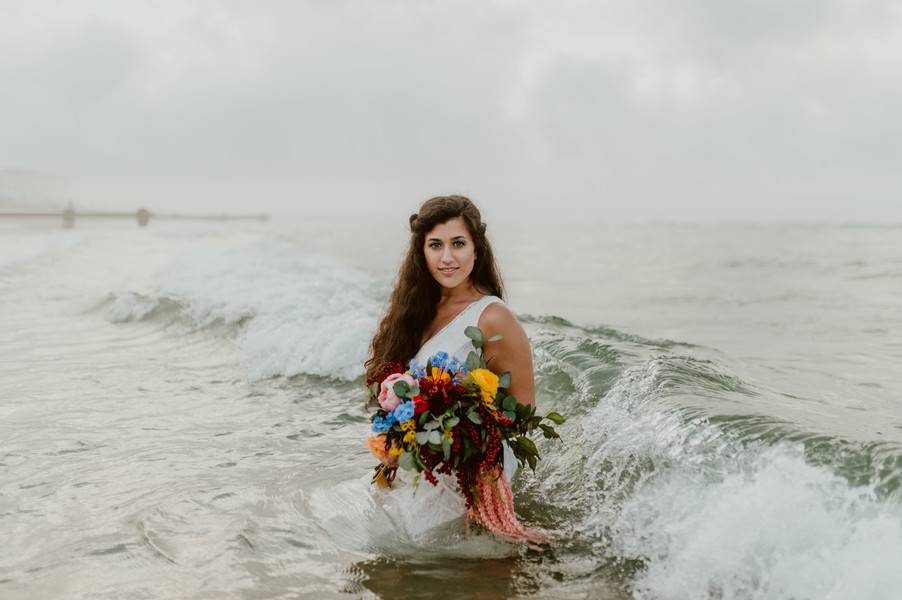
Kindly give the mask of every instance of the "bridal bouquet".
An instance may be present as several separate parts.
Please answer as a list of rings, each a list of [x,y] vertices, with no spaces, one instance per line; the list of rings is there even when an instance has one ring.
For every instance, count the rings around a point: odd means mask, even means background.
[[[529,465],[534,471],[540,456],[529,434],[538,428],[546,438],[560,438],[552,424],[562,424],[566,419],[554,411],[543,417],[535,414],[535,407],[517,402],[508,392],[511,380],[510,373],[497,374],[488,369],[479,353],[471,351],[464,363],[442,351],[434,355],[423,365],[414,361],[406,371],[401,364],[391,365],[383,374],[382,380],[371,382],[369,389],[371,397],[380,407],[372,418],[372,435],[368,441],[370,450],[381,462],[375,468],[373,482],[383,488],[390,486],[399,468],[416,471],[415,484],[421,474],[433,485],[437,485],[436,472],[455,476],[466,505],[469,518],[496,534],[513,539],[541,543],[548,540],[541,532],[527,530],[517,521],[509,482],[503,472],[502,440],[507,442],[521,466]],[[477,350],[483,346],[483,332],[476,327],[468,327],[465,332]]]

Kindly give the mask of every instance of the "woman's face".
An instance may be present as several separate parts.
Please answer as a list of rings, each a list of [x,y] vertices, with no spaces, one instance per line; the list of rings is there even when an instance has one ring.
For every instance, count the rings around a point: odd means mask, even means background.
[[[445,288],[454,288],[467,281],[474,266],[476,257],[474,244],[464,221],[461,217],[456,217],[444,223],[437,225],[426,234],[424,244],[424,253],[427,265],[433,277]]]

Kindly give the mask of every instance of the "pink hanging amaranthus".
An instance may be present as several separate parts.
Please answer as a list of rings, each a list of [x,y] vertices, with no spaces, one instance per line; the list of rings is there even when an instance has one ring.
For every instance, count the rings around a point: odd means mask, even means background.
[[[549,543],[550,539],[546,533],[539,529],[528,529],[519,522],[516,515],[512,490],[509,482],[501,467],[497,466],[491,470],[482,470],[476,486],[480,501],[470,506],[468,510],[468,517],[496,535],[517,542],[525,542],[538,545]]]

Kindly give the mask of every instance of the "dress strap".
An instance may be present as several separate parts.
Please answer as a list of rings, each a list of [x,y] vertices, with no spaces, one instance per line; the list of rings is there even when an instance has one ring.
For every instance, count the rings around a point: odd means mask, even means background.
[[[491,304],[498,302],[503,303],[503,300],[493,295],[487,295],[478,300],[465,309],[464,313],[466,313],[464,318],[458,319],[455,328],[460,335],[466,335],[463,333],[467,326],[478,326],[479,319],[486,308]]]
[[[468,352],[472,349],[470,340],[466,336],[464,332],[468,326],[477,326],[480,317],[484,309],[489,305],[496,302],[504,302],[499,297],[492,295],[487,295],[473,302],[465,308],[448,323],[423,344],[416,355],[418,361],[423,362],[431,355],[439,351],[444,351],[450,354],[460,354],[465,358]]]

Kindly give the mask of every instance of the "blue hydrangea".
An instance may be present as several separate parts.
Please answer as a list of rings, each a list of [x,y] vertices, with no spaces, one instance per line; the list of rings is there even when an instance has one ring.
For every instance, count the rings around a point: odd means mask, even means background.
[[[455,357],[452,357],[449,362],[448,366],[448,370],[452,372],[456,372],[460,374],[460,377],[456,376],[454,380],[458,380],[464,376],[469,372],[466,368],[465,363],[459,360]]]
[[[437,367],[442,369],[446,369],[449,362],[450,358],[447,352],[442,351],[435,354],[431,357],[430,361],[433,367]]]
[[[376,416],[372,426],[372,431],[376,433],[383,433],[391,429],[396,420],[393,413],[389,413],[386,417]]]
[[[394,409],[390,416],[395,419],[399,423],[403,423],[414,417],[414,403],[411,401],[407,401],[402,403]]]
[[[411,374],[414,379],[421,379],[426,377],[426,366],[419,362],[414,358],[410,363],[409,367]]]

